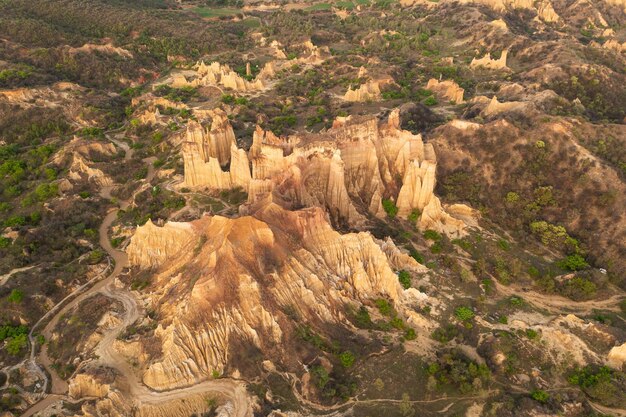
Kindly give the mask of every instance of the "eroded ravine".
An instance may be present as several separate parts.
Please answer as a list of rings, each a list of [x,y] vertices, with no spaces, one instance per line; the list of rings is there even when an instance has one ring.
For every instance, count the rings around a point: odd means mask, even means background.
[[[53,363],[48,355],[47,345],[43,345],[35,359],[34,331],[41,323],[50,318],[43,330],[39,333],[49,340],[57,324],[62,316],[85,300],[97,294],[101,294],[120,302],[124,310],[124,315],[119,325],[106,331],[95,350],[99,358],[98,364],[115,369],[127,383],[129,396],[139,403],[150,405],[154,405],[200,394],[229,398],[231,417],[247,417],[252,415],[252,408],[244,385],[238,381],[226,379],[209,380],[188,387],[158,392],[148,389],[141,381],[128,362],[113,346],[117,337],[140,317],[141,311],[136,299],[127,289],[116,285],[116,279],[129,262],[126,253],[112,247],[108,234],[109,229],[117,217],[118,208],[112,208],[106,215],[99,228],[99,244],[114,262],[114,267],[111,273],[102,280],[102,276],[109,268],[80,287],[58,303],[34,325],[30,335],[31,345],[31,364],[40,370],[37,363],[44,367],[50,379],[41,371],[44,382],[43,392],[50,383],[50,394],[46,395],[22,414],[22,417],[29,417],[45,409],[62,398],[66,398],[69,388],[67,382],[60,378],[52,367]],[[108,139],[126,151],[125,161],[131,160],[133,150],[124,142],[114,139],[107,135]],[[154,177],[155,171],[153,166],[154,158],[147,158],[143,160],[147,164],[148,172],[144,184],[149,184]],[[146,187],[141,185],[129,199],[119,203],[120,209],[125,209],[134,202],[135,196]],[[103,187],[99,195],[106,199],[111,199],[112,187]]]

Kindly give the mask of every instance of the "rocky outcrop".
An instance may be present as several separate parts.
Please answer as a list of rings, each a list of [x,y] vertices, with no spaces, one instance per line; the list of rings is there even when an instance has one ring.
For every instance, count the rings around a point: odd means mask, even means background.
[[[481,58],[474,58],[470,64],[470,68],[475,69],[479,68],[483,68],[493,70],[508,70],[507,63],[508,50],[503,50],[501,54],[500,58],[496,59],[491,58],[491,54],[487,53],[486,55]]]
[[[203,86],[220,86],[231,89],[238,92],[248,92],[261,90],[266,87],[266,78],[260,74],[254,80],[250,81],[236,73],[227,65],[223,65],[218,62],[214,62],[208,65],[201,61],[196,66],[196,71],[195,78],[189,80],[182,74],[175,75],[172,80],[171,85],[177,88],[188,86],[198,87]]]
[[[355,89],[349,88],[344,96],[344,100],[354,102],[376,101],[381,99],[381,92],[379,83],[375,81],[369,81]]]
[[[73,158],[69,169],[68,178],[74,181],[89,181],[100,187],[109,186],[113,185],[113,180],[102,171],[96,168],[90,167],[84,157],[77,153],[75,153],[72,158]]]
[[[603,0],[607,3],[614,6],[621,7],[626,14],[626,0]]]
[[[92,397],[101,398],[105,397],[109,393],[110,387],[109,385],[98,382],[93,376],[81,373],[72,378],[69,384],[69,395],[74,398]]]
[[[529,103],[525,102],[511,101],[513,102],[499,102],[497,96],[494,96],[489,102],[489,104],[483,109],[482,114],[486,116],[492,116],[508,112],[517,111],[524,111],[529,108]]]
[[[112,55],[117,55],[121,57],[126,58],[133,59],[133,54],[129,51],[123,48],[114,46],[110,43],[104,44],[95,44],[87,43],[80,47],[69,48],[68,52],[71,54],[96,52],[101,53]]]
[[[548,23],[554,23],[560,21],[560,16],[556,13],[550,0],[541,0],[537,5],[537,13],[539,18],[544,21]]]
[[[150,219],[143,226],[139,227],[131,240],[127,250],[129,261],[132,265],[136,265],[142,268],[153,268],[158,267],[167,261],[177,256],[183,251],[193,250],[194,245],[197,243],[198,237],[189,223],[182,223],[168,222],[165,226],[161,227],[156,226]]]
[[[626,343],[623,344],[618,346],[613,347],[608,354],[607,359],[607,364],[613,368],[621,371],[626,363]]]
[[[52,159],[52,162],[56,164],[62,164],[64,159],[68,157],[72,157],[76,154],[85,159],[91,159],[101,157],[109,157],[115,154],[117,150],[111,142],[93,141],[88,140],[75,136],[70,142],[64,145],[62,149],[55,154]]]
[[[620,53],[624,51],[626,51],[626,42],[622,43],[621,43],[615,39],[610,39],[612,40],[608,40],[601,46],[606,49],[607,49]]]
[[[399,110],[394,110],[386,122],[381,123],[374,117],[338,118],[326,133],[279,137],[257,126],[249,153],[235,147],[231,127],[225,117],[209,132],[197,123],[190,123],[183,148],[183,156],[185,168],[185,186],[202,186],[219,190],[239,186],[248,191],[248,205],[269,199],[287,208],[322,207],[327,211],[333,223],[354,226],[365,223],[368,215],[383,216],[382,199],[389,197],[397,201],[400,216],[407,216],[415,210],[422,211],[428,207],[428,221],[417,225],[428,224],[429,228],[450,232],[453,223],[459,228],[454,234],[462,233],[462,222],[452,222],[443,215],[443,209],[434,195],[436,160],[432,146],[423,144],[422,137],[400,129]],[[219,143],[231,143],[230,151],[226,153]],[[435,222],[443,222],[440,228]],[[248,160],[252,168],[250,173]]]
[[[153,110],[145,110],[143,113],[139,114],[138,119],[142,124],[151,124],[153,125],[162,124],[160,110],[157,108]]]
[[[430,79],[426,87],[426,89],[433,91],[437,96],[446,100],[452,102],[456,104],[462,104],[464,101],[464,89],[459,86],[456,82],[449,80],[443,81],[439,81],[435,79]]]
[[[271,358],[272,347],[283,342],[284,334],[291,330],[283,312],[289,309],[309,323],[324,322],[339,323],[345,320],[343,306],[386,296],[398,306],[408,302],[393,267],[402,264],[408,271],[423,272],[424,268],[389,242],[376,241],[368,232],[340,234],[331,227],[323,210],[316,208],[288,211],[273,203],[265,201],[251,206],[250,215],[232,219],[218,216],[206,216],[184,226],[167,223],[161,228],[149,223],[138,228],[127,250],[130,263],[143,268],[155,266],[152,257],[159,259],[154,291],[147,295],[149,305],[158,311],[162,324],[156,329],[154,337],[162,344],[164,355],[151,361],[144,373],[143,380],[149,387],[159,390],[188,385],[226,371],[233,350],[239,345],[252,344]]]
[[[66,106],[75,101],[77,93],[85,91],[85,89],[79,85],[68,82],[58,82],[49,87],[22,88],[7,90],[0,90],[0,100],[10,104],[14,104],[24,108],[39,107],[56,108]]]
[[[237,148],[233,129],[226,116],[223,112],[213,112],[210,130],[193,121],[188,124],[186,136],[182,146],[182,151],[184,166],[184,186],[194,187],[201,186],[216,189],[229,189],[235,187],[247,188],[251,177],[248,158],[245,151]]]

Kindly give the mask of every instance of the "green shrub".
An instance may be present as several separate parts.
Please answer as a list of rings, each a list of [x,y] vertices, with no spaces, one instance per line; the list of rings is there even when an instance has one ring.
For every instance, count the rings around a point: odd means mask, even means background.
[[[596,285],[593,282],[586,278],[577,276],[567,281],[562,291],[563,295],[567,297],[577,301],[590,299],[594,297],[596,293],[597,289]]]
[[[8,301],[12,303],[19,303],[23,300],[24,296],[24,294],[21,290],[17,289],[13,289],[7,298]]]
[[[344,368],[347,368],[351,367],[354,363],[355,359],[355,357],[353,353],[349,351],[343,351],[339,356],[340,363],[341,363]]]
[[[532,391],[531,396],[533,399],[541,403],[546,403],[549,399],[549,394],[545,391],[539,389],[535,389],[537,390]]]
[[[354,317],[356,326],[362,328],[371,328],[373,327],[373,323],[371,319],[371,317],[366,307],[362,306],[361,306],[357,312]]]
[[[20,334],[8,340],[6,344],[6,349],[9,354],[14,356],[19,354],[19,352],[27,346],[28,340],[26,334]]]
[[[434,244],[430,246],[430,249],[431,253],[436,254],[441,253],[443,249],[443,248],[440,242],[435,242]]]
[[[564,259],[557,262],[557,266],[563,269],[573,271],[577,271],[585,269],[589,267],[589,265],[581,255],[577,254],[573,254],[568,256]]]
[[[59,186],[55,184],[39,184],[35,190],[35,195],[39,201],[45,201],[51,198],[56,196],[59,192]]]
[[[398,274],[398,278],[401,284],[404,289],[407,289],[411,287],[411,276],[407,271],[403,270],[400,270]]]
[[[505,201],[508,203],[512,204],[518,202],[520,198],[519,194],[515,192],[508,192],[505,198]]]
[[[437,232],[434,230],[429,230],[431,229],[427,230],[423,233],[424,238],[428,240],[438,241],[441,240],[442,236]]]
[[[393,218],[397,215],[398,211],[398,209],[396,205],[393,200],[389,199],[383,199],[382,201],[382,205],[384,209],[388,216],[388,217]]]
[[[524,301],[521,297],[515,296],[511,296],[509,299],[509,304],[512,306],[517,307],[521,307],[524,305]]]
[[[9,325],[2,325],[0,328],[0,342],[1,342],[9,338],[13,338],[22,334],[27,334],[29,330],[26,326],[22,325],[15,326]]]
[[[433,96],[429,96],[431,97],[427,97],[423,102],[426,106],[433,106],[437,104],[438,103],[435,97]]]
[[[526,329],[525,333],[528,338],[532,340],[536,339],[538,336],[538,332],[533,329],[527,328],[529,329]]]
[[[499,247],[503,250],[507,251],[510,249],[510,245],[506,240],[502,239],[499,239],[497,243]]]
[[[541,242],[545,245],[561,250],[565,250],[575,253],[579,251],[579,244],[577,240],[569,236],[566,229],[562,226],[558,226],[544,221],[533,221],[530,225],[531,232],[540,238]]]
[[[472,319],[475,315],[473,311],[469,307],[461,306],[461,307],[457,308],[454,313],[457,318],[458,319],[463,322],[466,322]]]
[[[405,332],[404,337],[405,341],[406,339],[407,341],[416,339],[417,337],[415,330],[412,328],[408,328]]]
[[[389,316],[393,313],[393,309],[390,303],[385,299],[380,298],[382,299],[378,299],[374,302],[379,311],[382,315]]]
[[[570,384],[579,386],[583,388],[587,388],[594,387],[604,382],[607,382],[611,380],[613,373],[611,369],[606,366],[603,366],[596,370],[591,366],[586,366],[586,367],[575,370],[573,374],[569,376],[568,380]]]
[[[412,248],[409,252],[410,256],[416,261],[421,264],[424,264],[425,260],[423,256],[416,251],[416,250]]]

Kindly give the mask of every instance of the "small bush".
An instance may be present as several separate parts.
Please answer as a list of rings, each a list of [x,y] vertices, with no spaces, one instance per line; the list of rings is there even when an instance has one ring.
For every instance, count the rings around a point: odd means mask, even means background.
[[[423,102],[424,105],[429,106],[433,106],[437,104],[438,103],[435,97],[433,96],[429,96],[431,97],[427,97]]]
[[[7,298],[8,301],[12,303],[19,303],[23,300],[24,296],[24,294],[21,290],[17,289],[13,289]]]
[[[546,403],[549,399],[549,394],[543,390],[537,389],[533,391],[532,390],[531,396],[533,399],[541,403]]]
[[[425,260],[423,256],[416,251],[415,249],[411,249],[409,252],[410,256],[416,261],[421,264],[424,264]]]
[[[562,290],[563,295],[576,301],[592,299],[596,294],[597,288],[593,282],[586,278],[576,276],[566,282],[565,286]]]
[[[410,222],[415,223],[416,223],[419,218],[420,214],[420,211],[417,209],[413,209],[407,218]]]
[[[472,319],[475,315],[473,311],[468,307],[463,306],[458,308],[457,308],[454,313],[457,318],[458,319],[463,322],[466,322]]]
[[[383,199],[382,201],[382,205],[384,209],[388,216],[388,217],[393,218],[397,215],[398,211],[398,209],[395,203],[390,199]]]
[[[339,359],[341,363],[344,368],[348,368],[352,366],[354,364],[355,358],[354,354],[352,352],[348,351],[344,351],[339,355]]]
[[[434,230],[429,230],[431,229],[427,230],[423,233],[424,238],[428,240],[437,241],[441,240],[441,235],[437,232]]]
[[[387,300],[383,299],[376,299],[375,304],[382,315],[388,316],[392,314],[393,313],[393,309],[391,305]]]
[[[407,341],[416,339],[417,337],[415,330],[412,328],[408,328],[405,332],[404,337],[405,341],[406,339]]]
[[[557,261],[557,266],[563,269],[573,271],[577,271],[585,269],[589,267],[589,265],[581,255],[577,254],[573,254],[568,256],[564,259],[558,262]]]
[[[398,274],[398,278],[401,284],[404,289],[407,289],[411,287],[411,278],[410,274],[406,271],[405,270],[401,270]]]

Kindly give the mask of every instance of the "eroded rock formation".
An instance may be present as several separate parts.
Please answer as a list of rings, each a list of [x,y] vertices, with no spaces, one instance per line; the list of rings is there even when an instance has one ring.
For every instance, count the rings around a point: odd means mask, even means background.
[[[381,96],[381,92],[379,83],[375,81],[369,81],[355,89],[349,88],[347,92],[345,93],[344,98],[347,101],[355,102],[374,101],[379,100]]]
[[[199,86],[220,86],[231,89],[238,92],[250,92],[264,89],[267,84],[267,78],[274,71],[270,62],[252,82],[241,76],[233,70],[227,65],[223,65],[218,62],[213,62],[207,65],[202,61],[196,65],[196,71],[195,78],[188,80],[185,75],[181,74],[175,75],[172,80],[172,86],[178,88],[188,86],[198,87]]]
[[[366,221],[367,216],[384,216],[381,199],[390,198],[396,201],[400,216],[406,217],[417,209],[421,214],[418,225],[456,235],[463,234],[464,224],[446,215],[438,199],[434,195],[436,159],[432,146],[423,144],[422,137],[400,129],[399,110],[394,110],[386,122],[380,122],[374,117],[338,118],[331,129],[318,135],[295,135],[287,137],[278,137],[257,127],[249,154],[235,147],[227,119],[223,118],[217,129],[220,133],[211,135],[196,124],[190,124],[183,148],[185,167],[185,186],[200,186],[217,189],[241,186],[248,192],[249,205],[268,198],[287,208],[319,206],[326,210],[334,224],[359,225]],[[252,167],[251,176],[248,166],[248,159]],[[231,146],[227,153],[224,143]],[[229,164],[229,172],[222,169]]]
[[[113,180],[109,177],[101,170],[90,166],[83,156],[77,153],[75,153],[72,158],[73,158],[69,169],[68,178],[75,181],[81,181],[83,180],[91,182],[100,187],[113,185]]]
[[[318,322],[345,323],[343,306],[386,296],[398,306],[415,301],[415,294],[402,290],[392,266],[402,264],[403,268],[422,273],[424,268],[389,242],[376,241],[368,232],[344,234],[335,231],[327,221],[324,211],[319,208],[288,211],[273,203],[265,201],[251,207],[251,215],[232,219],[218,216],[207,216],[186,225],[183,233],[178,223],[157,227],[150,223],[138,228],[127,250],[131,264],[141,267],[158,267],[155,288],[148,301],[159,312],[161,323],[154,336],[163,344],[163,355],[150,361],[143,376],[144,383],[157,390],[188,385],[226,371],[234,344],[251,344],[270,355],[272,345],[282,344],[285,333],[291,331],[283,312],[289,309],[310,323]],[[153,257],[166,261],[153,263]]]
[[[456,104],[462,104],[464,101],[464,89],[459,86],[456,82],[449,80],[443,81],[439,81],[435,79],[430,79],[426,87],[426,89],[433,91],[439,97],[452,102]]]
[[[224,112],[213,112],[211,127],[207,129],[197,122],[190,122],[187,128],[186,136],[182,146],[182,150],[184,165],[184,184],[189,187],[202,186],[217,189],[226,189],[237,187],[247,188],[251,177],[248,158],[245,151],[237,148],[233,130]]]
[[[507,62],[508,50],[503,50],[499,59],[494,59],[491,57],[491,53],[487,53],[486,55],[481,58],[474,58],[470,64],[470,68],[476,69],[477,68],[483,68],[493,70],[503,70],[508,69]]]

